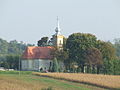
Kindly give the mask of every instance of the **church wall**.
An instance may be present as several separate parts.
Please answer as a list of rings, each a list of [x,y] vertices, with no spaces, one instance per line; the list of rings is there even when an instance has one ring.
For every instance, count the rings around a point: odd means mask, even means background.
[[[39,68],[39,61],[37,60],[22,60],[21,63],[21,69],[24,70],[28,70],[26,71],[33,70],[38,70]]]
[[[50,64],[51,61],[52,63],[52,60],[47,60],[37,59],[35,60],[21,60],[21,69],[27,71],[38,71],[42,68],[43,70],[47,69],[45,70],[49,70]]]
[[[41,69],[45,70],[49,70],[50,64],[51,61],[52,63],[52,60],[41,60],[40,58],[39,63],[39,69],[43,68]]]

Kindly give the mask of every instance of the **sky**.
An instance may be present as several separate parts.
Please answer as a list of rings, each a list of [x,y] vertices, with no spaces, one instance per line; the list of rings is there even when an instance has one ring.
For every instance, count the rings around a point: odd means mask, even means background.
[[[84,33],[90,33],[96,35],[97,38],[101,40],[108,41],[108,40],[113,41],[115,37],[116,38],[120,38],[120,0],[0,0],[0,38],[4,39],[8,41],[13,40],[22,41],[26,43],[36,44],[38,40],[42,37],[46,36],[51,37],[54,33],[55,35],[55,29],[57,21],[57,16],[59,17],[61,32],[67,38],[70,34],[79,32]]]

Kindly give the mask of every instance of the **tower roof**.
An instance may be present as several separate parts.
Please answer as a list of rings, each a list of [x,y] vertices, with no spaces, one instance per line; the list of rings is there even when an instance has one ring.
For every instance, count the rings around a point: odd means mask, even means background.
[[[60,35],[61,34],[60,31],[61,31],[59,23],[59,18],[57,16],[57,25],[55,30],[56,34],[54,35]]]

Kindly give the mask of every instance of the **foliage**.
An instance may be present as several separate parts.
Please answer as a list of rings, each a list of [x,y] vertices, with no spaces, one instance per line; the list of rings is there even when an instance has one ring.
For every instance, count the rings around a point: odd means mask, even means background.
[[[98,50],[100,49],[94,48],[90,48],[86,50],[85,55],[84,55],[87,67],[87,69],[91,67],[93,68],[93,72],[92,70],[93,74],[95,71],[94,72],[96,66],[97,68],[97,74],[99,74],[99,69],[102,65],[103,64],[102,55],[100,51]]]
[[[52,72],[59,72],[59,66],[58,62],[56,58],[55,57],[53,61]]]
[[[5,41],[7,40],[0,39],[0,56],[3,56],[9,54],[22,54],[26,47],[29,46],[34,46],[31,44],[26,44],[22,42],[18,42],[15,40],[13,40],[9,42]]]
[[[6,40],[0,39],[0,66],[3,67],[7,68],[18,69],[19,56],[21,55],[27,46],[34,46],[31,44],[26,44],[21,41],[22,42],[18,42],[15,40],[8,42]]]
[[[74,33],[70,35],[67,40],[66,45],[66,51],[68,51],[67,66],[69,66],[69,70],[74,70],[74,68],[72,66],[73,63],[78,63],[76,64],[80,67],[76,68],[82,72],[86,72],[86,71],[90,73],[99,73],[110,74],[114,74],[116,70],[117,71],[120,69],[118,68],[120,67],[116,66],[117,67],[115,70],[115,62],[117,66],[119,63],[120,62],[116,62],[117,57],[116,56],[116,51],[112,43],[108,42],[100,41],[102,40],[97,40],[97,39],[94,35],[90,34],[80,33]],[[117,74],[119,74],[118,71]],[[114,69],[115,71],[112,70]]]
[[[114,74],[113,71],[112,65],[113,67],[114,65],[114,63],[111,63],[115,61],[113,60],[117,59],[116,55],[116,51],[113,45],[111,44],[113,43],[107,42],[106,42],[98,40],[97,45],[98,50],[99,49],[102,54],[103,61],[103,65],[101,69],[103,70],[101,70],[102,72],[100,73],[109,74]]]
[[[104,60],[103,69],[102,73],[103,72],[105,74],[118,75],[120,75],[120,60],[118,59],[114,60]]]
[[[119,59],[120,57],[120,38],[116,38],[118,39],[114,39],[114,43],[115,41],[114,46],[116,50],[116,54]]]
[[[66,47],[67,37],[66,39],[64,36],[63,41],[63,48],[65,51]]]
[[[58,60],[58,64],[59,64],[59,72],[61,72],[62,71],[63,72],[65,70],[65,68],[67,68],[67,66],[69,66],[68,63],[70,61],[68,59],[69,56],[68,56],[68,51],[64,48],[63,49],[59,49],[54,47],[54,49],[51,51],[51,54],[53,57],[53,59],[56,58]],[[63,66],[65,66],[63,67]],[[51,69],[50,70],[51,71]],[[64,64],[64,65],[63,65]],[[51,67],[50,67],[51,68]]]
[[[54,49],[51,53],[51,54],[53,57],[54,58],[55,58],[60,61],[64,61],[65,60],[68,58],[68,52],[67,51],[62,49],[60,50],[56,48],[54,48]]]
[[[90,65],[90,66],[94,65],[93,66],[97,65],[97,66],[101,65],[103,60],[102,59],[102,55],[100,51],[96,48],[90,48],[86,50],[85,57],[86,64]]]
[[[20,56],[18,55],[8,55],[7,54],[5,63],[7,63],[7,67],[6,64],[4,67],[9,69],[9,68],[18,70],[19,68],[19,62]]]
[[[95,36],[91,34],[78,33],[74,33],[68,37],[66,44],[66,46],[69,52],[69,57],[70,63],[75,62],[76,62],[80,65],[78,66],[81,66],[82,70],[83,73],[84,71],[83,72],[84,66],[86,62],[84,56],[85,52],[88,48],[92,48],[95,47],[96,43],[96,41],[97,41]]]
[[[116,75],[120,75],[120,60],[119,59],[117,60],[112,60],[112,74]]]
[[[43,37],[38,41],[37,45],[40,46],[46,46],[48,42],[48,37]]]
[[[9,45],[7,41],[0,38],[0,54],[4,54],[8,53],[8,51]]]
[[[56,72],[60,71],[59,61],[63,61],[66,68],[66,72],[68,70],[70,70],[70,72],[86,72],[87,70],[87,73],[98,73],[109,74],[120,75],[120,66],[119,68],[120,62],[120,39],[115,39],[115,44],[113,44],[109,42],[105,42],[97,39],[95,35],[83,33],[72,33],[68,38],[64,38],[64,40],[63,49],[58,49],[54,47],[54,49],[51,53],[54,59],[53,62],[53,66],[51,63],[50,71]],[[18,69],[19,57],[23,52],[27,46],[34,46],[30,44],[25,44],[22,42],[19,43],[15,40],[8,42],[2,39],[0,39],[0,66],[2,67],[9,68]],[[44,46],[48,45],[48,37],[42,37],[41,40],[38,41],[38,46]]]
[[[104,59],[108,60],[112,60],[116,58],[116,56],[115,52],[116,52],[114,47],[113,46],[110,42],[106,42],[98,40],[97,43],[96,48],[98,48],[102,54],[103,58]]]

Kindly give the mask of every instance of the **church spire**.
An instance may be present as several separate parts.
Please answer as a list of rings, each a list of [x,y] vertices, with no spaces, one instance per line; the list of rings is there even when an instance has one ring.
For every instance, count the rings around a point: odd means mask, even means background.
[[[59,20],[57,16],[57,21],[56,25],[57,23],[55,30],[56,33],[54,34],[51,40],[52,40],[53,47],[54,46],[58,48],[58,49],[62,49],[63,47],[63,40],[64,36],[62,35],[61,35],[60,31],[61,31],[59,23]]]
[[[56,34],[56,35],[60,35],[61,33],[60,34],[61,28],[60,30],[59,19],[57,15],[57,26],[55,30]]]

